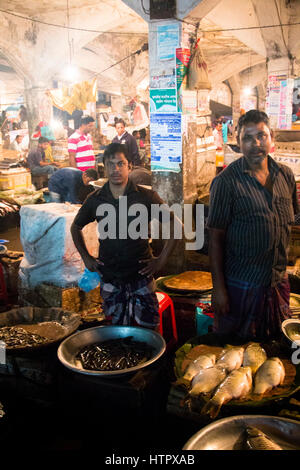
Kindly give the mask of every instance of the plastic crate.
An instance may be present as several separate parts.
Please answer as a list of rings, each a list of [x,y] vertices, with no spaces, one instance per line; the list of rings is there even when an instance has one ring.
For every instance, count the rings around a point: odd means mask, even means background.
[[[20,170],[6,170],[0,171],[0,190],[8,190],[25,189],[29,189],[31,186],[31,173],[25,169]]]

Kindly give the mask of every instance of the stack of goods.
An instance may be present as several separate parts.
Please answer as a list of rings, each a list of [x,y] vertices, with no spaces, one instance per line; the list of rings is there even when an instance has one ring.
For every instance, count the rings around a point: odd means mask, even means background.
[[[181,390],[183,401],[195,413],[202,415],[208,415],[212,418],[217,417],[222,407],[228,404],[232,406],[259,406],[272,400],[286,397],[299,390],[299,375],[296,368],[292,363],[287,352],[283,351],[279,343],[262,344],[252,342],[239,346],[232,346],[228,345],[224,347],[202,344],[194,346],[190,344],[185,345],[177,351],[175,362],[175,373],[178,379],[172,387]]]
[[[17,295],[18,281],[18,274],[19,266],[23,257],[23,252],[12,251],[8,250],[1,256],[1,263],[3,268],[6,285],[8,292],[11,296]]]
[[[65,161],[69,161],[68,150],[68,141],[66,140],[56,140],[52,148],[53,157],[54,161],[64,162]]]
[[[89,322],[92,321],[99,321],[104,319],[104,315],[102,309],[102,301],[99,287],[88,292],[82,292],[78,286],[62,288],[48,283],[42,283],[33,288],[28,288],[19,286],[19,304],[26,306],[36,306],[44,308],[53,307],[59,307],[66,311],[70,311],[78,313],[81,315],[83,321]]]

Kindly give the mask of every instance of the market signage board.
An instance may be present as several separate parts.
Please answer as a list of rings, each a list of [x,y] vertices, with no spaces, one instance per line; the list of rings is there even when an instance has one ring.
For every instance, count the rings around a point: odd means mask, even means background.
[[[182,162],[182,124],[181,113],[150,113],[151,145],[151,171],[165,171],[180,172],[180,165]]]
[[[171,89],[150,89],[150,112],[153,113],[158,112],[164,113],[177,112],[177,105],[176,92],[175,87]]]
[[[179,45],[179,28],[178,24],[173,23],[175,24],[159,25],[157,28],[157,44],[158,58],[160,61],[165,60],[175,59],[175,50]]]
[[[187,76],[188,66],[190,58],[190,50],[186,48],[176,48],[176,81],[177,95],[178,111],[182,113],[182,90],[186,88]]]

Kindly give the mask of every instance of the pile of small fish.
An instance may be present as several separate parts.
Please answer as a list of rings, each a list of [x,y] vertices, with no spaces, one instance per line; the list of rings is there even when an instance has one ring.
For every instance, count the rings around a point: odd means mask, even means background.
[[[211,418],[215,418],[218,414],[222,406],[233,399],[239,399],[244,397],[253,389],[254,394],[261,395],[275,387],[283,383],[285,376],[285,369],[283,364],[278,357],[267,358],[265,350],[257,343],[250,343],[246,348],[242,347],[229,347],[225,349],[217,360],[215,354],[200,355],[197,359],[191,362],[186,369],[183,377],[178,380],[176,384],[183,384],[189,388],[189,395],[195,397],[201,394],[212,393],[212,397],[206,404],[202,410],[202,413],[209,413]]]
[[[130,337],[109,340],[99,343],[90,345],[85,347],[77,354],[76,358],[80,360],[83,368],[88,370],[111,371],[121,370],[134,367],[147,361],[152,357],[153,349],[150,345],[144,342],[135,341]]]
[[[37,345],[41,345],[49,342],[49,339],[36,334],[31,333],[20,327],[13,326],[0,327],[0,341],[4,341],[6,348],[25,347],[32,347]]]

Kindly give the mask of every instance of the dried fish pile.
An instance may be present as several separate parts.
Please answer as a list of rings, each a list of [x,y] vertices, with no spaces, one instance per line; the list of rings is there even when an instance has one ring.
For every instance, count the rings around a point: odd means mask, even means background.
[[[109,371],[120,370],[133,367],[145,362],[151,358],[153,350],[153,348],[145,342],[135,341],[130,336],[125,338],[118,338],[91,345],[85,347],[77,354],[76,358],[80,360],[83,368],[88,370]]]
[[[48,343],[49,339],[36,334],[31,333],[20,327],[14,326],[10,326],[0,328],[0,341],[3,341],[6,345],[7,348],[22,347],[30,347],[42,344]]]

